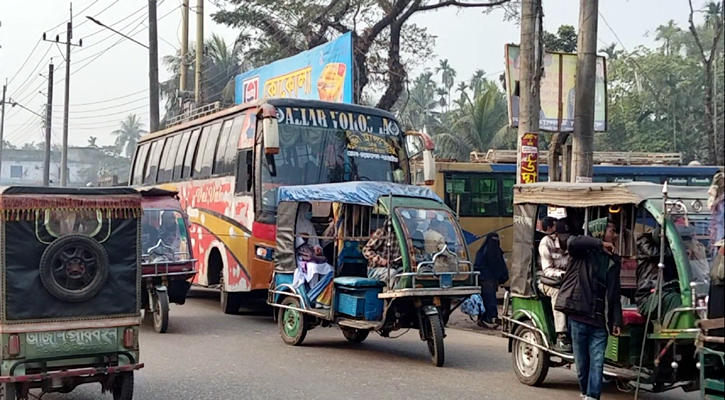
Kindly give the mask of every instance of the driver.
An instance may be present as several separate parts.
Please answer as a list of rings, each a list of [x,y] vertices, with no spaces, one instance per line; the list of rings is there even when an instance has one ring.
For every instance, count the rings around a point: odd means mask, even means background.
[[[375,279],[387,283],[395,277],[398,272],[396,268],[391,268],[390,263],[394,262],[401,257],[400,248],[395,232],[392,228],[390,219],[387,219],[384,225],[374,231],[370,239],[364,247],[362,252],[364,257],[368,260],[368,278]],[[388,240],[388,231],[390,228],[390,237]]]
[[[179,239],[177,222],[173,212],[169,211],[165,211],[162,215],[162,220],[161,225],[159,229],[159,237],[161,238],[165,245],[173,247],[177,250],[179,246],[178,239]]]

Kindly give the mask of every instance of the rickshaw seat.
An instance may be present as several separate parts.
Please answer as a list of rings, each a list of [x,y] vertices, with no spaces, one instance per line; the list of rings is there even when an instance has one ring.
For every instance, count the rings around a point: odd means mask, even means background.
[[[381,287],[385,286],[384,282],[374,279],[363,277],[343,276],[345,277],[339,277],[334,279],[334,284],[337,286],[344,286],[354,288],[374,288]]]
[[[643,325],[646,323],[646,319],[640,314],[636,308],[623,308],[622,314],[623,320],[623,325],[626,326],[639,325]]]

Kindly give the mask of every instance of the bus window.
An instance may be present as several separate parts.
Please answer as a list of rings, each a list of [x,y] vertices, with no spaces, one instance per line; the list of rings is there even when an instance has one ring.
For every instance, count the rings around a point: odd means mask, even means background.
[[[207,177],[211,175],[218,144],[221,127],[221,121],[211,126],[207,140],[206,138],[207,144],[204,153],[199,153],[198,157],[202,159],[201,168],[201,177]]]
[[[504,216],[513,216],[513,187],[515,183],[515,177],[504,177],[502,180],[502,198],[504,209]]]
[[[149,158],[147,162],[144,175],[143,184],[152,184],[155,182],[158,169],[158,165],[160,156],[160,152],[162,147],[162,142],[158,140],[151,143],[151,147],[149,151]]]
[[[252,153],[252,149],[238,151],[237,160],[236,186],[235,193],[250,193],[252,188],[252,168],[253,162]]]
[[[148,143],[139,146],[138,150],[135,164],[132,182],[133,185],[138,185],[142,184],[143,179],[143,175],[148,154],[149,147]]]
[[[163,148],[161,151],[161,158],[158,167],[156,182],[160,183],[164,177],[162,171],[167,163],[169,158],[169,148],[171,147],[173,138],[168,136],[165,141]]]
[[[185,131],[181,136],[181,141],[177,150],[175,159],[173,172],[172,181],[177,181],[181,179],[184,164],[184,160],[191,134],[191,131]]]
[[[498,180],[494,177],[487,177],[485,178],[479,178],[474,186],[472,186],[472,202],[474,207],[473,212],[476,216],[496,216],[499,214],[498,199]]]
[[[232,127],[233,121],[232,119],[227,119],[229,120],[224,121],[221,131],[219,139],[219,143],[216,157],[212,173],[215,175],[224,174],[230,172],[226,167],[225,162],[225,153],[227,144],[229,139],[229,135]]]
[[[197,145],[199,140],[199,130],[197,129],[191,133],[191,135],[184,159],[183,167],[181,177],[181,179],[190,178],[193,164],[194,155],[196,154]]]
[[[224,156],[224,164],[227,172],[232,172],[234,165],[234,158],[237,153],[238,145],[242,129],[246,117],[245,113],[236,117],[233,122],[228,139]],[[250,129],[254,129],[253,121]]]
[[[173,177],[174,166],[182,136],[180,133],[167,140],[167,148],[162,156],[162,166],[160,164],[157,182],[162,183],[170,182]],[[164,157],[166,158],[164,163]]]
[[[197,150],[194,154],[193,161],[193,169],[192,176],[196,178],[203,178],[202,173],[202,165],[203,157],[205,153],[207,145],[209,145],[209,134],[212,126],[206,126],[202,128],[202,130],[198,142]]]

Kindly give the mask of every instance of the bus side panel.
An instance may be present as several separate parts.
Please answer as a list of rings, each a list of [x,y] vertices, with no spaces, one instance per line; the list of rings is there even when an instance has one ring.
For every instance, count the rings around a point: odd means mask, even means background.
[[[507,262],[507,266],[512,258],[511,253],[513,241],[513,234],[512,225],[513,221],[512,217],[460,217],[459,221],[461,228],[477,236],[482,236],[490,232],[495,231],[499,234],[501,248],[505,255]],[[480,239],[469,245],[469,251],[471,260],[475,259],[476,252],[480,249],[485,239]]]

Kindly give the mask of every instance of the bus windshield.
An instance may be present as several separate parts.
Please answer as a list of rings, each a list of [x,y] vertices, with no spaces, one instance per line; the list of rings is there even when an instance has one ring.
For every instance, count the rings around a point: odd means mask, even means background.
[[[394,121],[386,121],[387,126],[395,126],[394,130],[397,134],[391,134],[388,128],[382,130],[381,118],[349,113],[338,113],[338,115],[350,115],[346,120],[366,121],[366,123],[345,124],[340,118],[339,123],[318,123],[278,115],[278,121],[291,123],[279,123],[280,150],[278,154],[263,156],[261,172],[262,205],[264,211],[276,211],[276,189],[280,186],[320,184],[353,181],[382,181],[403,183],[407,181],[408,171],[406,155],[397,125]],[[327,111],[327,118],[334,118],[335,111]],[[376,119],[379,127],[374,127]]]

